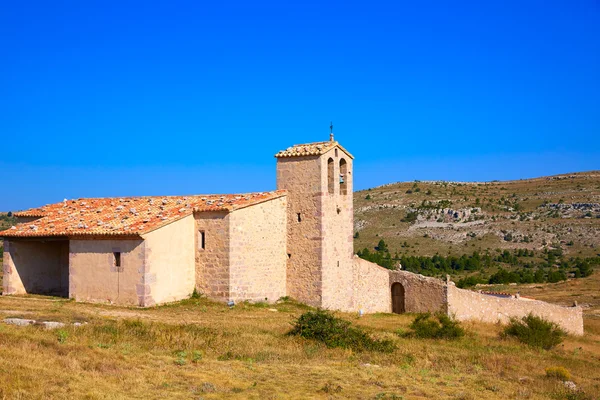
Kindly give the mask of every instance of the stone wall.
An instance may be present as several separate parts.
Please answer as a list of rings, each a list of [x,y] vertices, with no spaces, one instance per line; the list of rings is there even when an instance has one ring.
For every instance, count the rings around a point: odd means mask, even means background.
[[[144,283],[143,276],[145,269],[145,242],[141,239],[108,240],[92,238],[88,239],[71,239],[69,248],[70,252],[69,257],[69,295],[77,301],[96,302],[105,302],[122,305],[133,305],[146,306],[144,294],[138,295],[139,285]],[[116,267],[114,253],[118,251],[121,255],[121,267]]]
[[[229,281],[230,249],[230,214],[226,212],[203,212],[195,214],[196,228],[194,233],[196,250],[195,255],[196,285],[197,290],[211,298],[221,300],[228,300],[230,293]],[[202,241],[201,232],[204,232],[205,238],[204,248],[202,248]]]
[[[398,282],[404,287],[405,293],[405,311],[413,313],[447,311],[447,299],[446,284],[441,280],[406,271],[398,270],[389,272],[389,288],[394,283]]]
[[[531,314],[544,318],[557,324],[568,332],[577,335],[583,335],[583,320],[581,307],[565,307],[536,300],[513,298],[502,298],[457,288],[451,283],[448,287],[448,300],[449,304],[448,311],[450,315],[454,315],[459,320],[477,320],[494,323],[498,322],[505,323],[509,321],[511,317],[519,318]]]
[[[378,265],[362,259],[355,255],[353,262],[353,308],[355,312],[361,310],[365,313],[386,312],[391,312],[390,271]]]
[[[195,286],[195,218],[190,215],[161,228],[144,235],[145,243],[145,269],[142,276],[142,281],[138,285],[138,295],[144,297],[143,304],[147,306],[184,299],[191,295]]]
[[[326,308],[349,311],[354,309],[353,288],[353,211],[352,178],[352,158],[343,151],[335,147],[321,156],[320,160],[321,180],[319,196],[321,204],[320,208],[322,251],[321,259],[322,277],[322,307]],[[340,176],[344,172],[343,180],[346,187],[345,194],[342,188]],[[346,164],[343,172],[340,163]]]
[[[230,292],[229,299],[236,300],[264,301],[273,302],[286,295],[286,275],[287,255],[286,251],[287,229],[287,200],[285,196],[234,211],[230,216]]]
[[[60,241],[56,240],[29,240],[4,240],[3,283],[3,294],[44,294],[68,297],[69,293],[69,242],[65,240]]]
[[[288,190],[287,201],[287,253],[289,258],[287,262],[287,294],[300,301],[315,306],[321,306],[321,286],[322,282],[321,267],[322,250],[321,245],[321,204],[321,161],[318,156],[303,157],[279,158],[277,162],[277,190]]]
[[[395,271],[389,270],[355,256],[353,261],[354,291],[353,297],[354,301],[353,309],[356,311],[361,310],[366,313],[381,312],[392,312],[392,306],[391,301],[392,297],[391,288],[394,283],[400,283],[404,289],[404,304],[405,312],[429,312],[446,311],[446,286],[444,282],[438,279],[427,277],[409,272],[399,270]]]

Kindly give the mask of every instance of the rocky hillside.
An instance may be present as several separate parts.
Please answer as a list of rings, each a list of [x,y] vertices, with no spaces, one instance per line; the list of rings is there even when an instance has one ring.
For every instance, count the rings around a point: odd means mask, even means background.
[[[537,254],[549,249],[560,249],[565,257],[597,257],[600,252],[600,170],[516,181],[470,182],[419,181],[395,183],[357,192],[354,197],[355,217],[355,250],[369,249],[373,251],[382,238],[392,254],[426,256],[443,255],[459,256],[476,252],[498,252],[507,249],[513,254],[518,249],[533,251]]]

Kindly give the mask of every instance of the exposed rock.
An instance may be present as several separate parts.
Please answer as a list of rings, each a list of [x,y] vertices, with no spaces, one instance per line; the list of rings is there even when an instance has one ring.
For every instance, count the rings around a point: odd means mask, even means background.
[[[26,326],[30,325],[35,324],[35,320],[16,318],[7,318],[3,320],[3,321],[8,324],[20,326]]]

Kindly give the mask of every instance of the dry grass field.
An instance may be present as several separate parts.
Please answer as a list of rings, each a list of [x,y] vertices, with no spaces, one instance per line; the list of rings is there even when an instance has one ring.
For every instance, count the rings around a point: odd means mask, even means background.
[[[374,337],[394,339],[398,350],[388,354],[327,348],[318,343],[286,335],[294,318],[306,310],[306,306],[287,301],[276,305],[254,304],[239,304],[232,308],[203,299],[190,299],[179,303],[149,309],[127,308],[77,303],[63,299],[34,296],[21,297],[0,297],[0,318],[14,317],[65,322],[88,322],[83,326],[49,330],[36,326],[17,326],[0,323],[0,399],[99,399],[152,398],[211,399],[219,398],[262,399],[314,398],[399,399],[564,399],[596,399],[600,391],[600,319],[586,317],[586,335],[581,338],[570,337],[559,347],[549,351],[531,349],[512,339],[499,339],[500,326],[467,322],[467,336],[457,341],[400,338],[395,332],[406,329],[414,316],[408,315],[378,314],[361,317],[351,314],[338,315],[366,328]],[[585,392],[569,393],[560,381],[545,376],[545,367],[562,366],[572,373],[574,382]]]

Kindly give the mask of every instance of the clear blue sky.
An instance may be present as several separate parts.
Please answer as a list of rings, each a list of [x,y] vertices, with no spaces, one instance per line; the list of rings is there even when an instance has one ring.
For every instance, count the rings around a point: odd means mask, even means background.
[[[251,1],[139,1],[3,2],[0,8],[0,133],[2,140],[0,210],[16,210],[76,197],[218,193],[270,190],[275,188],[275,152],[296,143],[327,140],[332,119],[337,139],[355,155],[356,190],[394,181],[421,179],[470,180],[512,179],[600,168],[600,3],[596,0],[562,1],[339,1]]]

